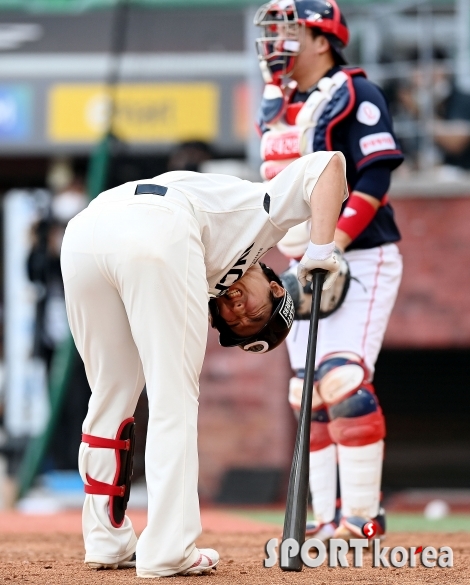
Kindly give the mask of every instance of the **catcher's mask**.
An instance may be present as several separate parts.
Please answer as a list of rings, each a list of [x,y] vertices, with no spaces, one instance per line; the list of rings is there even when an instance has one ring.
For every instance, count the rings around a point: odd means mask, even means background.
[[[284,289],[284,295],[279,298],[273,298],[273,310],[270,318],[266,324],[256,333],[248,337],[241,337],[236,335],[220,315],[218,309],[217,304],[215,299],[211,299],[209,303],[209,308],[211,316],[212,326],[219,331],[219,342],[222,347],[232,347],[237,346],[246,351],[257,353],[265,353],[275,348],[282,343],[287,336],[293,323],[295,310],[293,301],[288,291]],[[269,281],[274,281],[281,286],[283,286],[279,278],[272,269],[268,267],[264,264],[260,263],[261,268]]]
[[[306,28],[315,28],[325,36],[329,42],[337,64],[347,64],[342,51],[347,46],[349,39],[349,32],[346,21],[335,0],[272,0],[259,8],[254,19],[254,24],[264,28],[264,35],[256,40],[256,45],[261,69],[265,83],[275,83],[280,85],[282,77],[290,75],[294,67],[296,56],[301,52]]]

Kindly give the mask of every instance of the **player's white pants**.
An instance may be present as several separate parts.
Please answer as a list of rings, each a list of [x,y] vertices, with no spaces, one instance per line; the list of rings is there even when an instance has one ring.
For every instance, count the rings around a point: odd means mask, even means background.
[[[197,425],[199,378],[206,346],[208,295],[202,244],[198,225],[185,198],[170,188],[166,196],[141,195],[103,203],[97,200],[70,222],[65,234],[62,251],[62,266],[69,323],[92,390],[88,413],[83,425],[83,433],[114,439],[121,421],[133,415],[138,398],[146,382],[149,404],[149,417],[146,448],[146,474],[148,493],[148,524],[137,543],[137,575],[171,575],[190,566],[199,556],[194,544],[201,531],[197,486],[198,474]],[[107,509],[108,496],[86,495],[83,511],[83,530],[87,562],[113,563],[123,559],[136,549],[136,536],[128,517],[120,529],[112,527]],[[82,442],[79,457],[80,472],[102,482],[112,483],[117,465],[113,449],[91,448]]]
[[[370,374],[367,381],[372,382],[376,362],[383,340],[390,315],[397,295],[402,273],[402,259],[396,244],[388,244],[376,248],[346,252],[345,257],[349,263],[352,276],[358,281],[352,280],[344,303],[335,313],[319,322],[316,359],[316,366],[330,353],[353,352],[363,360]],[[348,447],[340,445],[340,480],[343,503],[343,515],[355,515],[358,510],[363,510],[364,515],[374,517],[378,512],[383,444],[380,440],[377,444],[360,447]],[[323,482],[319,485],[317,476],[321,474],[330,477],[332,466],[336,461],[336,450],[328,447],[311,453],[311,482],[313,505],[316,515],[325,523],[333,520],[336,497],[336,485],[332,478],[328,483],[330,487],[328,493]],[[295,321],[287,340],[287,344],[291,366],[295,370],[304,368],[305,364],[309,325],[309,321]],[[368,493],[368,512],[364,506],[364,496]],[[373,450],[374,456],[369,455]]]

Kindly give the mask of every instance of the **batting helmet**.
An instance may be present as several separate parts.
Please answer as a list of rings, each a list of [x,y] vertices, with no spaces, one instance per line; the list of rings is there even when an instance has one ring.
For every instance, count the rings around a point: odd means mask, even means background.
[[[328,40],[337,64],[345,64],[346,60],[342,52],[349,42],[349,32],[346,21],[335,0],[271,0],[260,8],[255,15],[254,24],[264,28],[264,36],[257,39],[256,44],[262,72],[266,82],[280,82],[280,78],[291,73],[295,62],[295,58],[301,51],[302,31],[305,27],[319,30]]]
[[[274,298],[273,303],[273,310],[269,320],[256,334],[244,338],[236,335],[220,315],[215,298],[210,300],[209,305],[212,321],[212,327],[219,331],[219,342],[222,347],[233,347],[237,346],[246,351],[257,353],[265,353],[277,347],[287,336],[293,323],[295,310],[293,301],[288,291],[284,289],[284,295],[279,298]],[[264,264],[260,263],[261,268],[269,281],[274,281],[283,286],[278,276],[268,267]]]

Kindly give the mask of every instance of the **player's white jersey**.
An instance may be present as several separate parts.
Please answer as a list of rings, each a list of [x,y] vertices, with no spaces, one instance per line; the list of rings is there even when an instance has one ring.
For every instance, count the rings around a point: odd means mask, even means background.
[[[335,152],[316,152],[295,161],[267,184],[250,182],[226,175],[180,171],[169,172],[153,178],[151,182],[177,190],[185,196],[191,205],[201,230],[201,237],[205,250],[206,275],[211,296],[220,296],[257,261],[284,236],[289,228],[306,220],[311,216],[310,197],[315,184]],[[135,185],[150,182],[145,180],[126,184],[98,195],[97,201],[105,199],[118,199],[135,192]],[[342,159],[345,167],[345,161],[342,153],[337,153]],[[171,190],[166,194],[171,197]]]

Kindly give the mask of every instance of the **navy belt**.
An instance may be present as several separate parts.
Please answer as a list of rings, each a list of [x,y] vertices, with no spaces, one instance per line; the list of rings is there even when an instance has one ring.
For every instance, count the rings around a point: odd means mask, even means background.
[[[140,184],[136,186],[135,195],[150,194],[156,195],[163,196],[167,193],[168,188],[167,187],[155,184]]]

